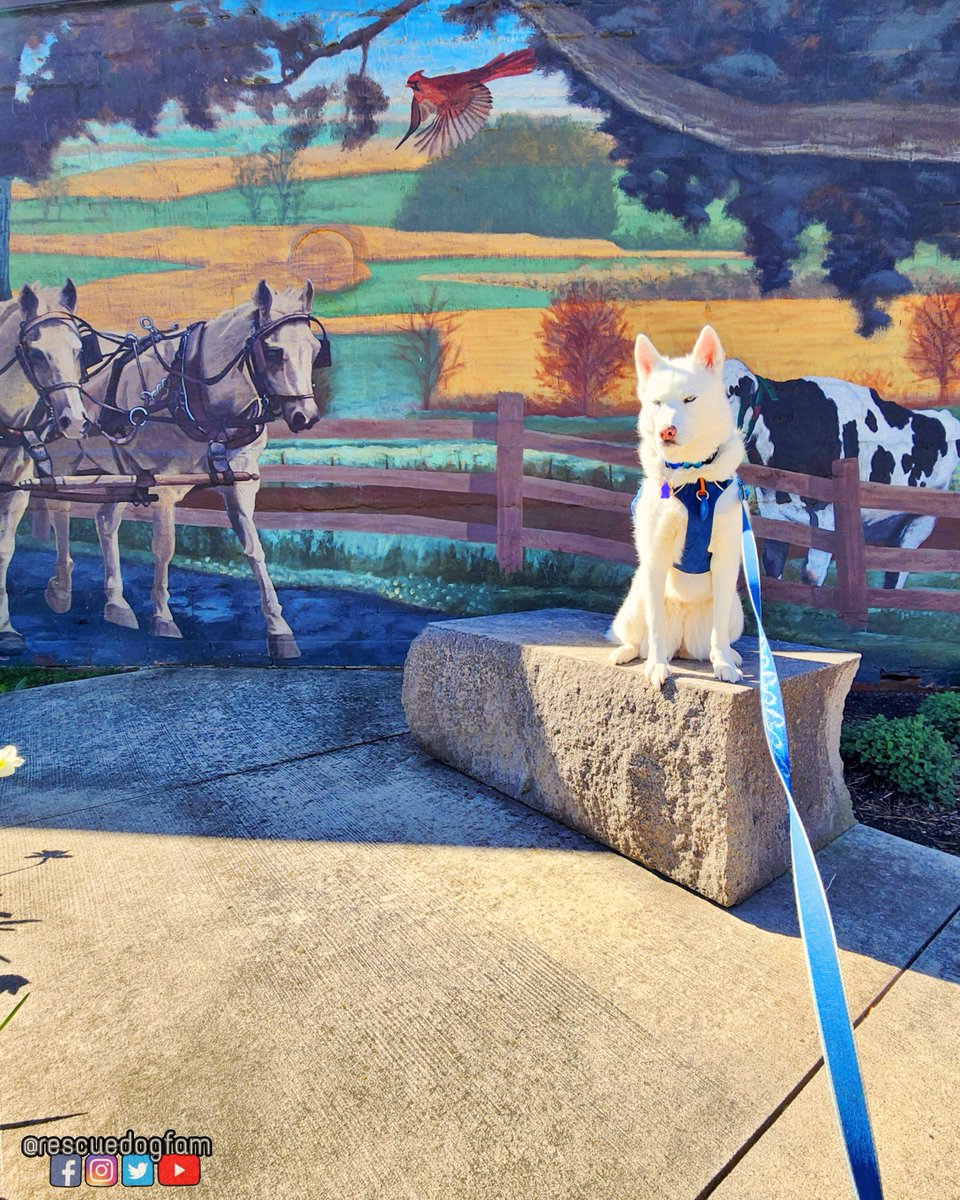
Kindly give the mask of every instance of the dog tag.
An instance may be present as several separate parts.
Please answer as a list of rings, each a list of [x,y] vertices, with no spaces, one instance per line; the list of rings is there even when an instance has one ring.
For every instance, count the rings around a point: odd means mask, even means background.
[[[660,498],[665,499],[671,498],[672,492],[671,485],[665,480],[661,485],[660,494]]]
[[[700,501],[699,509],[701,521],[706,521],[709,516],[709,494],[703,477],[699,478],[697,495]]]

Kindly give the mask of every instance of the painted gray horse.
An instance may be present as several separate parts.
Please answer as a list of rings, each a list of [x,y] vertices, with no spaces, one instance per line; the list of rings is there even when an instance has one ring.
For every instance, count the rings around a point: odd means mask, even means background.
[[[126,355],[87,384],[102,433],[84,439],[80,455],[58,456],[58,475],[97,468],[106,473],[180,473],[215,477],[229,519],[258,585],[271,657],[296,658],[300,652],[269,577],[254,514],[260,478],[229,483],[230,473],[259,476],[259,457],[267,443],[266,421],[281,414],[294,434],[311,427],[320,415],[311,383],[319,346],[311,325],[312,285],[276,292],[261,280],[249,305],[242,305],[152,346],[143,338],[138,353]],[[175,505],[190,492],[190,484],[157,488],[158,501],[152,506],[154,571],[150,633],[156,637],[182,637],[169,604],[168,569],[175,551]],[[137,618],[124,596],[118,536],[127,500],[101,504],[95,519],[104,562],[105,620],[125,627],[138,628]],[[72,561],[69,554],[69,504],[52,501],[47,505],[57,542],[57,570],[47,589],[47,603],[58,613],[70,608]]]
[[[7,573],[14,551],[17,530],[28,503],[28,493],[14,486],[34,476],[56,439],[80,439],[88,426],[82,398],[84,327],[75,314],[77,294],[74,283],[68,279],[59,294],[36,285],[23,287],[18,299],[0,304],[0,653],[21,653],[26,645],[11,623],[7,590]]]

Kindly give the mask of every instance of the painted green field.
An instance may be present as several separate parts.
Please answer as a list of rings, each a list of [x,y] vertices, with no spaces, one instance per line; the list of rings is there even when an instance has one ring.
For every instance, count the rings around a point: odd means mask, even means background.
[[[329,376],[331,399],[327,415],[338,418],[389,419],[423,416],[434,418],[489,417],[491,413],[442,409],[422,413],[417,380],[409,364],[399,357],[402,344],[399,336],[378,334],[337,335],[333,339],[333,366]],[[636,417],[631,414],[613,418],[558,417],[528,417],[528,428],[574,436],[636,444]],[[321,318],[333,315],[327,308],[327,297],[320,297],[315,309]],[[416,427],[412,426],[411,438],[416,436]]]
[[[161,117],[159,136],[152,138],[141,137],[127,124],[109,125],[91,122],[89,128],[96,141],[85,138],[68,139],[62,143],[54,158],[55,169],[65,175],[160,158],[236,155],[258,152],[265,144],[275,143],[285,124],[282,120],[269,127],[257,120],[233,114],[224,114],[222,124],[212,129],[200,129],[178,124],[173,118]],[[407,121],[388,120],[381,123],[379,134],[393,144],[406,132]],[[341,138],[335,123],[318,130],[313,140],[316,145],[336,144]]]
[[[213,228],[236,225],[273,223],[277,220],[276,207],[268,194],[258,218],[254,218],[242,195],[236,189],[184,197],[162,202],[81,197],[67,197],[45,209],[43,200],[20,200],[12,206],[11,222],[13,234],[89,233],[93,229],[106,233],[163,227]],[[286,224],[338,222],[368,225],[392,226],[399,206],[416,181],[414,172],[392,172],[354,177],[304,181],[299,200],[287,216]]]
[[[16,290],[25,284],[37,281],[46,286],[56,286],[69,276],[78,285],[129,274],[189,269],[187,264],[169,263],[160,263],[147,259],[135,259],[124,257],[101,257],[78,255],[50,254],[25,254],[13,253],[10,257],[10,271],[12,288]]]
[[[563,276],[576,271],[591,279],[602,279],[607,271],[612,279],[622,279],[630,264],[621,259],[531,258],[491,258],[444,258],[370,263],[371,277],[352,288],[336,295],[317,297],[316,308],[320,314],[332,317],[411,312],[415,303],[425,303],[433,291],[449,310],[544,308],[550,303],[550,291],[543,288],[517,285],[511,282],[466,282],[459,280],[434,278],[443,275],[484,275],[503,274]],[[705,253],[704,259],[684,260],[686,269],[696,270],[698,264],[717,266],[725,264],[733,271],[748,269],[744,261]]]
[[[264,464],[329,465],[360,468],[397,469],[419,469],[450,472],[493,472],[496,464],[496,447],[492,442],[455,440],[435,442],[366,441],[362,442],[328,441],[317,439],[272,440],[259,459]],[[636,492],[641,476],[639,468],[629,468],[562,454],[527,450],[524,455],[525,474],[542,478],[581,483],[628,493]],[[415,438],[416,423],[412,422],[411,439]]]

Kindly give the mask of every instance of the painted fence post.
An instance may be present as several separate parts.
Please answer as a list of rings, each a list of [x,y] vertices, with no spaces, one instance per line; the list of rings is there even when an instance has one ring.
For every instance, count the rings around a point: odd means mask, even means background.
[[[503,572],[508,574],[520,571],[523,566],[523,462],[524,440],[524,400],[521,394],[501,391],[497,396],[496,485],[497,517],[497,534],[496,549],[498,565]]]
[[[855,626],[863,626],[867,623],[865,547],[861,514],[859,461],[854,458],[833,461],[832,474],[834,481],[834,509],[836,538],[835,555],[839,614],[846,623]]]

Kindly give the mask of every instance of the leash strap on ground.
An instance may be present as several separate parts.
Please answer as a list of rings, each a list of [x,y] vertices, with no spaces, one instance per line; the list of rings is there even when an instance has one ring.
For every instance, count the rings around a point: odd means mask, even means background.
[[[841,974],[834,928],[818,867],[791,791],[789,750],[782,696],[773,654],[762,626],[759,561],[742,482],[738,479],[743,514],[742,535],[743,564],[751,603],[756,618],[760,667],[760,695],[763,724],[770,754],[787,796],[792,865],[797,910],[825,1063],[836,1114],[857,1200],[883,1200],[877,1157]]]

